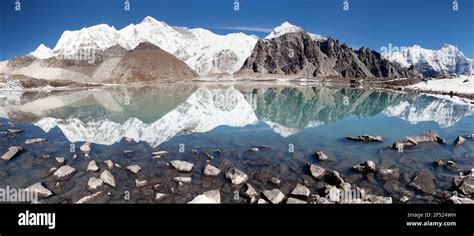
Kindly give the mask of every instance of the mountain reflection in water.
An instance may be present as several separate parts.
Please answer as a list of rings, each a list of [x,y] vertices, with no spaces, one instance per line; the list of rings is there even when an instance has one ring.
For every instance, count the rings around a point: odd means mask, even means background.
[[[449,129],[466,116],[473,116],[474,110],[471,106],[429,96],[351,88],[305,87],[278,85],[210,84],[182,83],[154,86],[120,87],[74,91],[12,92],[0,92],[0,116],[36,125],[48,133],[55,127],[59,128],[66,138],[71,142],[79,142],[86,141],[98,144],[109,145],[116,143],[125,138],[131,138],[137,141],[143,141],[154,147],[179,135],[194,133],[202,133],[211,131],[218,127],[244,127],[250,125],[262,124],[271,129],[282,137],[295,135],[306,129],[324,126],[328,127],[344,120],[355,118],[360,121],[356,130],[376,126],[370,118],[379,117],[387,123],[382,126],[390,126],[392,121],[389,117],[395,117],[408,122],[406,133],[411,133],[411,127],[424,122],[435,122],[439,129]],[[399,135],[403,127],[392,126],[393,131],[385,134],[394,139],[406,135]],[[332,135],[341,136],[352,128],[347,126],[345,131],[334,130]]]

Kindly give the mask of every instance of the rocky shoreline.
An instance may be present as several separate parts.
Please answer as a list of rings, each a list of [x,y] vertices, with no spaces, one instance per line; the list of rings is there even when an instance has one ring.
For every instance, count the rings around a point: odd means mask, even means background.
[[[337,164],[349,174],[343,174],[333,168],[324,167],[326,163],[335,161],[333,157],[322,150],[316,150],[309,163],[276,163],[276,168],[257,169],[253,167],[271,166],[267,159],[260,158],[273,152],[272,147],[267,145],[257,145],[238,155],[247,156],[244,167],[229,159],[229,151],[215,148],[211,151],[194,149],[183,154],[176,153],[172,150],[145,149],[142,143],[137,143],[133,140],[124,140],[124,148],[118,158],[103,154],[100,147],[90,143],[82,143],[73,152],[58,156],[54,154],[54,141],[42,137],[22,138],[23,130],[12,122],[0,124],[2,139],[11,139],[22,140],[23,144],[8,147],[0,159],[0,183],[9,183],[10,187],[25,188],[38,194],[41,202],[50,203],[231,203],[281,204],[372,203],[474,203],[474,168],[459,168],[455,161],[448,159],[440,159],[432,163],[433,169],[444,168],[458,174],[437,176],[430,169],[419,169],[415,171],[405,171],[399,167],[382,161],[367,160],[354,166],[341,160]],[[441,145],[459,147],[474,138],[474,134],[460,136],[452,142],[446,141],[433,132],[427,132],[417,136],[405,137],[395,142],[382,151],[394,155],[404,149],[411,149],[428,145]],[[382,136],[361,135],[347,138],[348,142],[370,145],[369,142],[385,142]],[[27,178],[18,178],[14,175],[20,171],[31,172]],[[30,150],[41,150],[42,155],[33,155]],[[446,180],[442,182],[436,181],[438,177]]]

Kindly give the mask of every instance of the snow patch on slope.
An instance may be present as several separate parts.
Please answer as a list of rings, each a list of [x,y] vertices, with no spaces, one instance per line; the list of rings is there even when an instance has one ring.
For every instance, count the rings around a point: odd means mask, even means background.
[[[460,76],[455,78],[449,79],[437,79],[429,80],[425,82],[421,82],[413,85],[408,86],[409,88],[418,89],[426,91],[447,92],[453,92],[465,94],[474,94],[474,74],[469,76]]]

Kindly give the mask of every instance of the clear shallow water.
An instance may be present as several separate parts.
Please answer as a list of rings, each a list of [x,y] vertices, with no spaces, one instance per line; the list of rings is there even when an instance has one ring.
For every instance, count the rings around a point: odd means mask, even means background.
[[[24,146],[25,150],[9,162],[0,161],[0,185],[26,187],[40,180],[56,194],[46,201],[55,202],[70,202],[84,196],[88,180],[94,173],[83,172],[89,160],[84,159],[78,147],[86,141],[93,142],[91,158],[98,161],[110,159],[123,165],[138,164],[144,168],[137,178],[150,180],[149,186],[138,190],[134,185],[135,176],[124,170],[114,172],[119,187],[107,190],[112,193],[104,202],[123,202],[123,191],[132,191],[132,202],[147,202],[153,199],[153,184],[160,183],[159,191],[174,195],[167,202],[185,202],[206,190],[220,188],[225,202],[242,201],[233,199],[233,189],[222,176],[213,179],[201,175],[207,159],[205,152],[216,157],[209,162],[224,171],[234,165],[249,175],[251,181],[260,191],[276,187],[267,180],[274,176],[284,181],[279,188],[287,194],[296,182],[310,178],[304,164],[313,163],[341,172],[355,183],[363,186],[380,195],[399,197],[397,193],[387,192],[382,182],[372,177],[353,173],[350,167],[366,160],[374,160],[378,167],[400,168],[402,174],[409,176],[421,169],[431,170],[436,179],[436,187],[440,190],[451,190],[450,179],[459,172],[472,168],[474,160],[474,140],[468,140],[461,147],[453,147],[452,142],[457,136],[474,132],[474,107],[430,96],[348,88],[308,87],[271,84],[196,84],[192,83],[134,87],[120,87],[74,91],[0,93],[1,130],[8,128],[7,121],[13,121],[23,132],[17,135],[0,136],[0,152],[14,145]],[[400,153],[387,147],[401,137],[421,134],[432,129],[448,141],[446,145],[424,144]],[[43,161],[42,155],[66,157],[66,163],[81,171],[70,180],[57,185],[48,172],[49,168],[56,165],[53,160]],[[192,173],[183,175],[165,164],[173,159],[183,159],[195,163]],[[363,143],[348,141],[343,138],[362,134],[381,135],[386,139],[383,143]],[[458,165],[457,169],[431,166],[431,162],[437,159],[454,160]],[[171,179],[176,176],[193,176],[193,184],[178,185]],[[48,140],[42,144],[24,145],[25,138],[44,137]],[[151,160],[151,151],[166,150],[171,153],[158,160]],[[314,156],[315,151],[323,151],[330,157],[330,161],[320,163]],[[249,148],[266,144],[271,148],[259,153],[250,152]],[[316,192],[321,191],[321,184],[316,183],[310,188]],[[195,156],[189,152],[194,148],[201,153]],[[124,154],[123,150],[134,150],[133,154]],[[137,142],[127,142],[124,138],[132,138]],[[72,161],[73,154],[78,154],[79,158]],[[171,188],[177,189],[171,194]]]

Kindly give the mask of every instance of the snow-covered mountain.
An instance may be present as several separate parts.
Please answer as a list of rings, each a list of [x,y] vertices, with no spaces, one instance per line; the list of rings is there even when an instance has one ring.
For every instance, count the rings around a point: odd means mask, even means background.
[[[183,61],[194,70],[201,75],[213,73],[221,73],[223,72],[232,73],[239,69],[250,54],[258,38],[257,36],[240,33],[235,33],[224,35],[218,35],[208,30],[200,28],[190,29],[183,27],[178,27],[170,26],[147,15],[140,24],[131,24],[122,29],[118,30],[113,27],[106,24],[101,24],[74,31],[65,31],[60,38],[53,50],[54,54],[59,55],[73,55],[81,50],[86,50],[95,49],[104,50],[117,44],[128,50],[132,49],[142,42],[149,42],[174,55]]]
[[[54,56],[53,50],[49,48],[43,44],[40,44],[35,51],[31,52],[30,54],[34,56],[39,59],[46,59]]]
[[[281,24],[281,25],[274,28],[270,34],[265,37],[265,39],[270,39],[282,36],[283,35],[289,33],[300,32],[304,32],[304,29],[298,26],[296,26],[286,21]],[[312,39],[318,41],[323,41],[327,39],[323,36],[318,34],[306,33],[309,34]]]
[[[424,76],[433,77],[447,75],[465,75],[474,73],[474,61],[465,57],[463,53],[455,46],[449,44],[445,44],[438,50],[425,49],[417,45],[406,48],[404,48],[397,52],[390,52],[383,55],[389,60],[397,63],[404,67],[415,66]]]

